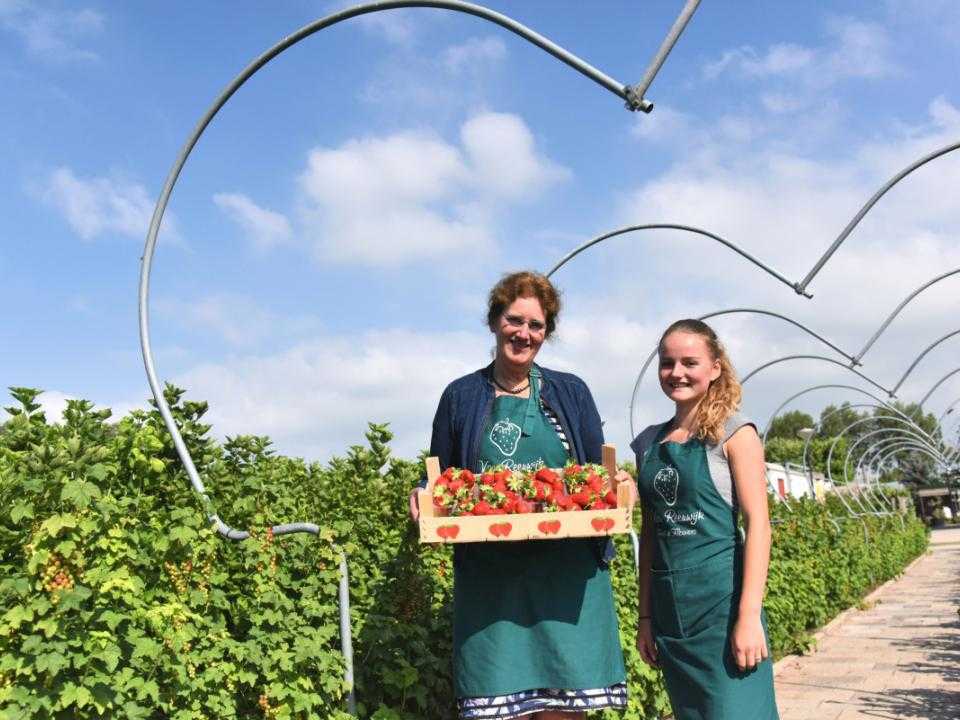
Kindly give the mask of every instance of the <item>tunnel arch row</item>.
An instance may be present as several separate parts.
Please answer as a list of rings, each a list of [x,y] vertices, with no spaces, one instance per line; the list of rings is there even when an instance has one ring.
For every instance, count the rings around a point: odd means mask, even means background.
[[[181,171],[204,131],[229,100],[252,76],[280,54],[306,38],[346,20],[377,12],[403,8],[425,8],[447,10],[474,16],[493,23],[534,45],[624,100],[628,109],[649,112],[654,106],[643,96],[699,4],[700,0],[688,0],[647,69],[640,83],[628,85],[615,80],[545,37],[507,16],[479,5],[457,0],[382,0],[353,6],[331,14],[307,24],[278,42],[252,61],[230,82],[201,117],[188,137],[167,176],[152,215],[142,256],[138,295],[141,351],[148,380],[155,402],[194,490],[201,497],[208,519],[220,535],[230,540],[244,540],[250,536],[248,532],[230,527],[218,516],[172,415],[156,373],[149,328],[149,281],[156,245],[164,214]],[[272,529],[275,535],[305,532],[317,535],[318,526],[307,521],[275,525]]]

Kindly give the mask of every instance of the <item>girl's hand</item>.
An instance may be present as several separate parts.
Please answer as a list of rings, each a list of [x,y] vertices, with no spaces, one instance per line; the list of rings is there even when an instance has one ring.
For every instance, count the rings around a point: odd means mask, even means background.
[[[418,501],[419,491],[423,488],[415,487],[411,492],[409,498],[409,504],[410,516],[413,522],[417,522],[420,514]]]
[[[631,475],[624,470],[618,470],[614,478],[615,486],[618,487],[622,483],[628,483],[628,487],[630,488],[630,501],[632,504],[637,502],[638,496],[636,486]]]
[[[652,626],[650,618],[639,619],[638,624],[636,644],[642,659],[645,663],[653,667],[657,667],[659,665],[657,657],[657,650],[653,634]]]
[[[731,638],[731,650],[738,669],[742,672],[752,670],[769,655],[765,636],[759,614],[752,614],[748,617],[740,616],[734,626]]]

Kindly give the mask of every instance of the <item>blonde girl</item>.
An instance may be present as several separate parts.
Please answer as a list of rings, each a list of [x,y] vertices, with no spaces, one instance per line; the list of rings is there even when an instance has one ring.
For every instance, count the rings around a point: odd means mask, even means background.
[[[753,423],[738,413],[742,391],[727,354],[713,330],[702,321],[685,319],[671,324],[659,342],[659,378],[661,389],[676,405],[672,419],[645,429],[630,445],[635,450],[643,517],[640,560],[638,647],[645,662],[662,668],[676,720],[774,720],[778,718],[762,599],[767,575],[771,536],[768,513],[763,448]],[[744,535],[738,531],[738,518],[742,518]]]

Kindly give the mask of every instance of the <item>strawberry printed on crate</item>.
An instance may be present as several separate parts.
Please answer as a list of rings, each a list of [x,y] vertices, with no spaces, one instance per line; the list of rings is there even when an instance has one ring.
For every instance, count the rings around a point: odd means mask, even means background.
[[[617,507],[616,493],[612,489],[608,471],[602,465],[568,463],[563,470],[563,475],[570,498],[581,510],[602,510]]]

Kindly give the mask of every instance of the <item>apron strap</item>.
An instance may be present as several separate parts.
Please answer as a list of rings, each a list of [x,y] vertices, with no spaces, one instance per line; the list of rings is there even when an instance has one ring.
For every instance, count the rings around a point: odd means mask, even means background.
[[[541,375],[539,369],[532,366],[529,375],[529,382],[530,392],[526,408],[522,430],[523,436],[530,436],[534,429],[535,423],[539,420],[540,412],[540,396],[539,383]]]

